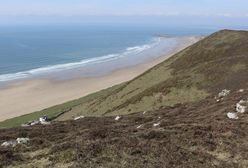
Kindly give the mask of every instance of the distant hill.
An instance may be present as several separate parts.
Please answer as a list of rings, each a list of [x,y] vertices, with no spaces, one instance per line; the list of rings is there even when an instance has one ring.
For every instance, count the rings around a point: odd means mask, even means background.
[[[53,107],[42,111],[3,122],[2,126],[9,126],[10,122],[16,121],[17,123],[42,114],[62,114],[56,120],[65,120],[82,114],[92,116],[80,119],[76,121],[71,120],[63,121],[54,121],[49,125],[38,125],[27,127],[20,127],[0,130],[0,145],[7,140],[11,142],[17,138],[27,138],[31,140],[26,144],[9,147],[0,146],[0,167],[75,167],[131,168],[152,168],[156,167],[185,168],[199,167],[204,168],[230,168],[248,168],[248,153],[247,149],[248,135],[248,55],[248,32],[224,30],[213,34],[170,58],[170,59],[156,66],[133,80],[77,100]],[[229,112],[236,115],[233,119],[226,117]],[[244,113],[237,113],[237,107],[244,109]],[[240,102],[247,104],[241,106]],[[217,94],[223,90],[223,94]],[[100,117],[91,117],[95,115]]]

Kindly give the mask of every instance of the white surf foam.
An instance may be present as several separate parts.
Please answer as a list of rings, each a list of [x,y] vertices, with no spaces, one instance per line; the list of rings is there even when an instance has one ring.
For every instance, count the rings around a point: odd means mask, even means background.
[[[0,75],[0,82],[12,81],[14,80],[27,78],[32,76],[33,75],[38,75],[52,72],[56,72],[66,70],[68,70],[84,66],[90,64],[100,63],[113,60],[118,58],[127,56],[131,54],[138,54],[147,50],[159,44],[161,40],[161,38],[154,38],[150,44],[147,44],[139,46],[131,47],[127,48],[124,52],[117,54],[112,54],[104,56],[87,59],[82,60],[78,62],[66,63],[64,64],[52,65],[44,67],[33,69],[26,71],[14,73]]]

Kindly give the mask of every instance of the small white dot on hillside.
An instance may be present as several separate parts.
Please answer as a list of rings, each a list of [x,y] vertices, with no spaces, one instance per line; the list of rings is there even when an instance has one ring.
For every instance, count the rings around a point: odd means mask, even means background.
[[[78,116],[80,117],[75,117],[74,120],[77,120],[85,118],[84,116]]]
[[[121,117],[120,116],[116,116],[115,121],[118,121]]]
[[[244,89],[240,89],[241,90],[237,91],[241,93],[244,92]]]
[[[158,127],[160,124],[160,122],[156,123],[155,124],[154,122],[153,127]]]
[[[139,129],[143,126],[141,125],[140,125],[136,128]]]

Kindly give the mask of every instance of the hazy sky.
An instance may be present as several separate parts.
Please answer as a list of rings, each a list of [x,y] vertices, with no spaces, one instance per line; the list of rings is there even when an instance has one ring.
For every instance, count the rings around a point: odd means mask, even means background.
[[[108,15],[181,15],[209,15],[236,16],[244,16],[248,17],[248,0],[0,0],[0,14],[3,15],[103,15],[101,14]]]
[[[6,21],[15,18],[32,18],[32,20],[50,17],[57,17],[61,18],[65,17],[77,17],[77,18],[89,16],[99,16],[101,17],[106,16],[111,17],[122,16],[132,16],[137,17],[146,16],[153,17],[151,16],[160,17],[193,17],[216,18],[224,18],[233,20],[237,18],[243,21],[248,19],[248,0],[0,0],[0,21]]]

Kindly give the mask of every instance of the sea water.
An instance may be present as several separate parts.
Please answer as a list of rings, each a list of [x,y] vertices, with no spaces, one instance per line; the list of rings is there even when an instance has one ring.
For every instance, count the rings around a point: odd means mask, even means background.
[[[51,76],[61,78],[67,78],[71,75],[63,75],[84,67],[85,71],[80,70],[81,76],[92,76],[110,72],[116,69],[141,63],[146,60],[159,56],[159,53],[168,52],[177,45],[180,36],[203,35],[209,34],[215,30],[211,29],[181,28],[156,27],[144,26],[145,27],[119,26],[83,25],[78,25],[66,26],[60,25],[58,26],[8,26],[0,27],[0,83],[10,81],[35,77],[40,77]]]

